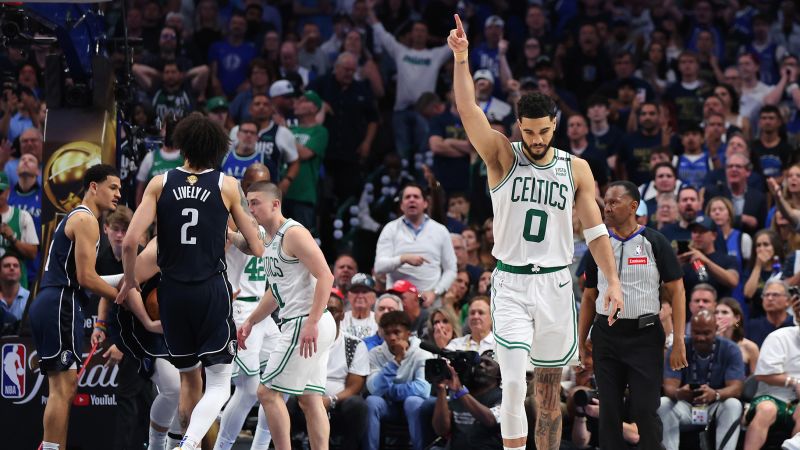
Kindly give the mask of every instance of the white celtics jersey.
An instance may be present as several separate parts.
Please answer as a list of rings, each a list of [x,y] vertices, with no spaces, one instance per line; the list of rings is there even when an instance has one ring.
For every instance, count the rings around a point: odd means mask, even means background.
[[[232,244],[226,251],[226,260],[228,279],[231,284],[233,292],[240,291],[237,299],[248,301],[259,301],[266,290],[266,284],[267,280],[265,263],[263,258],[248,255],[242,252]],[[259,229],[263,232],[263,228],[259,225]]]
[[[302,227],[301,224],[291,219],[287,219],[270,242],[266,245],[264,257],[266,263],[267,279],[268,285],[279,306],[279,316],[281,320],[289,319],[309,314],[314,298],[314,293],[317,281],[305,266],[296,258],[290,258],[282,252],[282,244],[283,236],[289,228],[296,226]]]
[[[553,161],[543,166],[538,166],[530,162],[522,152],[521,142],[513,142],[511,146],[514,152],[514,165],[506,176],[491,192],[494,217],[493,229],[494,237],[493,255],[497,260],[509,265],[520,266],[534,264],[543,267],[556,267],[570,265],[573,261],[574,243],[573,238],[572,215],[575,192],[572,170],[572,155],[554,148]]]

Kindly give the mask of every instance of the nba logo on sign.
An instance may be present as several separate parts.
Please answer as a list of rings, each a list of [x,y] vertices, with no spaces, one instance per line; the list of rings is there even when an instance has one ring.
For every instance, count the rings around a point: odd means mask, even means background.
[[[5,344],[2,348],[2,397],[10,399],[19,399],[24,397],[26,385],[26,349],[24,345],[20,344]]]

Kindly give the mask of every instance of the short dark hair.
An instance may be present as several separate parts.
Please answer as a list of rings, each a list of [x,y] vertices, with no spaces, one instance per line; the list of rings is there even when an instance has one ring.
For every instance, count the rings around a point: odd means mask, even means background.
[[[760,109],[759,114],[759,119],[762,114],[768,113],[772,113],[777,114],[778,118],[782,120],[782,116],[780,110],[777,106],[773,105],[765,105]]]
[[[223,156],[227,153],[230,142],[228,135],[219,125],[197,111],[178,122],[173,135],[173,140],[175,147],[179,148],[182,155],[195,169],[216,168],[220,166]]]
[[[239,124],[239,130],[241,130],[242,125],[246,124],[250,124],[255,125],[257,132],[259,129],[259,125],[255,120],[251,119],[243,119]]]
[[[625,192],[625,194],[632,198],[637,203],[641,202],[641,198],[637,186],[633,183],[627,180],[618,180],[612,182],[608,184],[607,189],[614,187],[621,187]]]
[[[605,96],[598,94],[593,94],[588,98],[586,103],[587,109],[596,106],[604,106],[609,109],[609,100]]]
[[[1,256],[0,257],[0,266],[1,266],[4,260],[10,257],[16,258],[18,262],[20,265],[22,271],[23,264],[23,260],[21,256],[17,252],[13,251],[8,251]]]
[[[382,314],[379,325],[381,329],[385,329],[391,326],[399,325],[409,330],[411,329],[411,321],[408,315],[403,311],[392,311]]]
[[[424,186],[415,182],[409,182],[402,186],[402,187],[399,193],[400,195],[400,199],[402,199],[405,190],[410,187],[412,188],[416,188],[420,190],[423,197],[425,197],[429,194],[427,187]]]
[[[282,191],[276,184],[269,181],[258,181],[251,184],[248,188],[248,192],[261,192],[272,195],[274,197],[279,200],[282,200]]]
[[[251,76],[254,69],[261,69],[265,70],[269,75],[269,66],[266,60],[260,57],[257,57],[252,60],[248,66],[248,77]],[[251,3],[251,5],[256,5],[261,6],[256,3]]]
[[[663,162],[656,164],[652,169],[652,175],[654,179],[658,170],[665,167],[669,168],[675,178],[677,178],[678,177],[677,170],[671,163],[667,162]]]
[[[117,171],[113,166],[106,164],[98,164],[89,168],[84,175],[83,184],[84,189],[87,190],[92,182],[99,183],[103,182],[110,176],[119,178],[119,175]]]
[[[527,118],[535,119],[547,117],[551,119],[555,119],[557,112],[557,108],[555,103],[552,98],[539,92],[535,92],[522,96],[517,105],[518,115],[518,119]]]

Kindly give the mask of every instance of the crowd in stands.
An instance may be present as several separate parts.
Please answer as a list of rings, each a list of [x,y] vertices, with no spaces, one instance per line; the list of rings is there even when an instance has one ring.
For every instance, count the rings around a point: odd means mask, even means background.
[[[445,41],[457,12],[466,26],[477,102],[495,130],[520,141],[515,112],[519,97],[539,91],[556,101],[558,127],[552,145],[588,161],[596,181],[598,204],[608,181],[626,179],[641,187],[640,223],[658,229],[671,242],[681,261],[690,316],[686,336],[671,336],[669,302],[662,306],[666,358],[675,339],[686,339],[689,369],[665,372],[660,415],[667,449],[678,449],[681,435],[705,424],[696,411],[706,404],[705,420],[715,424],[709,438],[717,448],[751,450],[783,442],[800,431],[800,335],[793,319],[800,307],[791,287],[800,284],[800,8],[794,1],[748,0],[503,1],[499,0],[134,0],[103,4],[110,37],[127,35],[134,44],[132,104],[124,113],[120,153],[137,154],[125,181],[125,202],[134,210],[149,179],[183,164],[179,149],[172,146],[171,130],[192,111],[205,113],[231,134],[231,147],[220,169],[246,183],[250,172],[264,173],[282,189],[284,213],[311,229],[332,266],[336,282],[329,305],[340,331],[331,359],[327,389],[334,439],[346,448],[378,449],[385,423],[407,423],[414,450],[421,450],[437,437],[457,448],[502,449],[498,426],[501,379],[494,359],[491,312],[492,214],[485,167],[465,134],[452,94],[452,53]],[[20,322],[40,267],[43,135],[46,110],[43,71],[48,48],[16,49],[0,49],[3,84],[0,111],[0,312],[6,332]],[[594,388],[590,367],[564,369],[564,443],[582,449],[597,446],[598,400],[576,403],[575,393]],[[452,350],[476,350],[482,357],[466,393],[457,374],[433,387],[424,377],[425,360],[433,356],[418,346],[423,339]],[[586,246],[576,221],[573,273],[579,303]],[[124,70],[124,46],[108,49],[119,73]],[[104,247],[125,229],[106,223]],[[636,423],[624,423],[625,439],[636,448]]]

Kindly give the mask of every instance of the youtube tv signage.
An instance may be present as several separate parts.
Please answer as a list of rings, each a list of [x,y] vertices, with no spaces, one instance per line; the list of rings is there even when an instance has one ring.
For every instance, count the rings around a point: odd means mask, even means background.
[[[0,422],[0,434],[4,437],[0,449],[33,450],[38,447],[42,434],[42,414],[48,399],[47,379],[39,370],[36,350],[30,337],[13,337],[0,338],[0,355],[2,359],[0,394],[0,417],[7,419]],[[68,449],[93,450],[106,449],[114,431],[117,398],[116,394],[118,369],[114,367],[104,367],[102,358],[96,354],[78,382],[78,390],[71,410]],[[90,349],[86,338],[87,347],[83,351],[82,359],[86,358]]]

